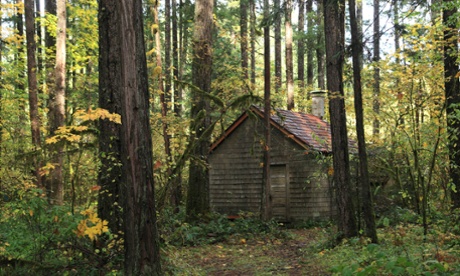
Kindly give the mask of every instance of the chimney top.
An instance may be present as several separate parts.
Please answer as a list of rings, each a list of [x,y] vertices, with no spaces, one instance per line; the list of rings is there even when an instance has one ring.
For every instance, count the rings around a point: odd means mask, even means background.
[[[312,100],[312,114],[322,119],[323,119],[325,112],[325,101],[326,91],[322,90],[318,90],[316,91],[311,91],[310,93]]]

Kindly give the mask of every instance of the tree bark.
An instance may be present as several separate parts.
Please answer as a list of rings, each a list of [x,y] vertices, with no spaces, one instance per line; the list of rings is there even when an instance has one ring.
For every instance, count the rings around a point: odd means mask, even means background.
[[[178,31],[177,8],[177,0],[172,0],[172,36],[173,70],[173,81],[180,81],[181,79],[179,68],[180,68],[179,61],[179,56],[180,50],[178,40]],[[171,179],[171,186],[172,186],[170,198],[171,205],[175,207],[175,211],[179,211],[179,207],[182,201],[182,179],[180,170],[174,175],[170,175]],[[182,106],[181,102],[183,97],[181,87],[176,84],[176,82],[173,82],[174,108],[174,115],[178,118],[180,118],[182,113]],[[175,161],[175,157],[179,154],[171,151],[171,161]]]
[[[345,0],[325,0],[324,9],[324,13],[325,17],[324,22],[326,49],[327,86],[330,101],[329,106],[332,142],[334,177],[334,184],[336,188],[338,227],[339,231],[343,237],[351,237],[357,235],[356,219],[354,213],[354,207],[352,202],[351,191],[348,142],[343,84],[344,42],[344,36],[345,32],[344,23],[344,14]]]
[[[255,86],[256,72],[256,57],[255,53],[256,33],[255,31],[256,27],[256,23],[255,4],[255,0],[249,0],[250,6],[250,22],[251,26],[250,31],[250,37],[251,43],[250,41],[251,49],[251,59],[250,57],[251,63],[251,78],[250,76],[252,86]]]
[[[212,44],[213,12],[214,4],[213,0],[198,0],[195,4],[195,25],[193,37],[193,53],[192,75],[194,84],[201,92],[193,90],[191,98],[191,118],[193,118],[191,128],[190,143],[197,143],[193,148],[190,162],[189,175],[189,185],[186,208],[187,218],[190,221],[195,220],[202,214],[209,212],[209,172],[206,165],[207,161],[210,143],[210,134],[207,130],[211,126],[210,117],[210,108],[209,101],[205,98],[203,94],[211,92],[212,60]]]
[[[308,31],[307,32],[308,35],[307,38],[307,85],[312,88],[313,84],[314,75],[313,70],[314,66],[313,62],[314,50],[315,45],[314,44],[313,37],[311,34],[311,30],[313,30],[313,25],[312,8],[313,0],[307,0],[306,6],[307,20]]]
[[[287,109],[292,110],[295,105],[294,92],[293,69],[293,53],[292,44],[293,38],[291,21],[292,15],[292,0],[285,0],[286,7],[285,16],[285,49],[286,53],[285,57],[286,65],[286,79],[287,101]]]
[[[56,39],[56,51],[54,77],[54,89],[48,92],[50,96],[49,105],[49,120],[50,136],[54,136],[56,131],[65,124],[65,100],[66,78],[66,0],[57,0],[56,3],[57,28]],[[62,143],[57,143],[51,147],[51,155],[50,159],[54,166],[54,168],[47,177],[48,187],[47,185],[49,203],[59,205],[63,204],[64,196],[63,170],[64,156]]]
[[[353,76],[354,102],[356,117],[356,129],[358,142],[359,168],[359,178],[362,208],[365,224],[365,230],[366,236],[370,238],[373,243],[378,243],[375,222],[374,209],[370,187],[365,137],[362,94],[361,75],[361,59],[363,50],[362,45],[362,40],[358,28],[358,22],[356,17],[355,4],[355,0],[349,0],[349,8],[352,42],[351,46],[352,50]]]
[[[281,15],[280,17],[281,11],[280,0],[274,0],[274,21],[275,51],[275,90],[277,94],[281,88],[282,78],[282,68],[281,45]]]
[[[248,9],[247,0],[240,0],[240,41],[241,61],[241,65],[243,73],[243,77],[246,81],[248,78]]]
[[[325,49],[324,40],[324,36],[325,30],[324,32],[323,11],[324,7],[323,0],[317,0],[317,10],[316,23],[318,30],[316,35],[317,35],[316,55],[317,65],[318,87],[322,90],[326,89],[325,78],[325,56],[324,47]]]
[[[269,220],[271,216],[270,178],[270,152],[271,142],[270,119],[271,102],[270,97],[271,99],[270,70],[270,28],[268,19],[270,15],[269,0],[264,0],[264,5],[263,9],[264,13],[265,24],[263,28],[264,32],[264,139],[265,141],[263,149],[264,156],[263,157],[263,182],[261,199],[261,215],[264,220]]]
[[[171,65],[171,39],[172,41],[171,34],[171,0],[165,0],[165,12],[164,35],[164,64],[165,70],[164,79],[165,83],[162,96],[164,96],[164,102],[167,108],[167,103],[172,103],[171,90],[172,92],[172,83],[171,72],[172,74]],[[164,110],[166,116],[166,112],[167,114],[167,109]]]
[[[454,7],[453,0],[443,0],[446,7],[443,11],[444,37],[444,74],[447,122],[449,158],[450,166],[450,176],[452,183],[455,187],[451,192],[452,208],[456,209],[460,208],[460,145],[459,141],[460,129],[460,120],[456,114],[460,103],[460,94],[459,69],[458,57],[459,51],[457,42],[459,38],[457,26],[457,15],[458,9]]]
[[[298,71],[297,75],[299,91],[300,95],[304,95],[305,83],[305,69],[304,65],[305,61],[305,23],[305,0],[299,0],[298,23],[298,28],[297,33],[298,31],[297,52],[297,67]],[[310,1],[312,0],[307,0]]]
[[[101,219],[108,221],[108,226],[112,233],[118,233],[123,232],[124,228],[123,223],[123,214],[121,206],[123,200],[121,190],[126,185],[125,178],[122,177],[123,171],[121,156],[121,125],[109,120],[100,120],[98,125],[99,131],[99,147],[101,166],[98,172],[98,182],[101,187],[98,197],[98,214]],[[100,0],[98,17],[99,23],[99,107],[108,110],[110,113],[121,114],[121,99],[122,95],[121,72],[121,40],[119,34],[119,22],[120,18],[116,4],[114,5],[112,0]]]
[[[380,93],[380,66],[379,68],[380,55],[380,0],[374,0],[373,5],[374,5],[373,40],[373,52],[374,72],[373,79],[374,77],[373,88],[373,111],[375,117],[373,123],[373,134],[374,138],[378,138],[380,131],[380,122],[378,117],[380,113],[380,99],[379,101]]]
[[[173,80],[175,81],[179,80],[179,53],[180,51],[178,43],[178,31],[177,8],[177,0],[172,0],[172,14],[171,18],[172,24],[172,56],[173,54],[172,62]],[[173,109],[176,116],[180,115],[182,108],[180,102],[182,99],[181,91],[176,84],[173,83],[174,105]]]
[[[36,47],[34,27],[34,0],[25,0],[24,5],[26,28],[27,54],[27,70],[29,93],[29,116],[31,125],[32,143],[35,152],[41,148],[41,138],[40,127],[41,125],[39,117],[38,104],[37,72],[36,55],[35,55]],[[41,177],[39,173],[40,166],[40,162],[37,155],[34,156],[34,174],[36,183],[38,187],[41,187]]]
[[[126,196],[123,206],[125,229],[124,235],[125,239],[125,275],[162,275],[160,260],[159,243],[156,222],[152,151],[152,139],[149,118],[149,96],[147,66],[144,40],[142,4],[142,0],[126,0],[118,2],[117,6],[120,17],[119,32],[121,43],[121,83],[122,91],[121,107],[122,112],[121,141],[122,147],[121,156],[126,184],[122,191]]]

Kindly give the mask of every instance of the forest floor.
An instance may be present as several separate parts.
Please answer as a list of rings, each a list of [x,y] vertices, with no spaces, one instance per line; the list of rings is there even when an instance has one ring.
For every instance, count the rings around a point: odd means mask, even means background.
[[[198,246],[180,247],[175,247],[168,250],[169,260],[174,262],[175,271],[170,272],[174,275],[217,275],[221,276],[228,275],[326,275],[330,274],[327,267],[319,260],[321,254],[315,253],[313,248],[323,234],[321,228],[313,228],[309,229],[287,229],[282,238],[264,237],[257,237],[246,240],[237,236],[232,237],[224,242]]]

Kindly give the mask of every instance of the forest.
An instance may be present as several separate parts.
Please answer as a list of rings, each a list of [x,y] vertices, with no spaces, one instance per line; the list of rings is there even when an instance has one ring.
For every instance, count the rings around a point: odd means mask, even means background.
[[[460,275],[460,144],[457,139],[460,128],[459,0],[258,0],[122,0],[0,0],[0,275]],[[313,92],[326,93],[324,121],[329,125],[330,151],[311,152],[309,147],[301,154],[313,158],[326,169],[314,173],[327,180],[334,214],[329,217],[284,221],[276,220],[273,170],[285,169],[277,162],[273,117],[282,114],[312,114]],[[212,152],[244,118],[255,119],[258,115],[263,132],[257,137],[244,134],[255,142],[245,154],[254,154],[256,145],[262,154],[256,162],[260,176],[255,183],[256,212],[244,207],[235,215],[217,210],[210,173]],[[310,179],[301,179],[300,194],[315,189]],[[286,199],[285,212],[296,207]],[[286,179],[293,179],[305,172],[291,173]],[[301,204],[299,213],[312,211]],[[296,196],[292,186],[285,196]],[[230,170],[244,167],[233,163]]]

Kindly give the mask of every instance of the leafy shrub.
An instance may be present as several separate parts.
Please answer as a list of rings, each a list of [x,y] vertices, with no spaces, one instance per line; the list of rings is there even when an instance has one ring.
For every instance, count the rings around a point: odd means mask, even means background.
[[[2,216],[0,220],[0,275],[42,275],[47,274],[58,275],[67,274],[72,275],[81,274],[98,275],[102,272],[107,273],[113,270],[118,271],[120,260],[120,251],[114,243],[114,238],[112,234],[99,232],[99,226],[105,224],[92,213],[92,217],[88,216],[88,211],[80,213],[72,214],[69,206],[50,206],[41,190],[31,185],[27,185],[17,191],[17,197],[6,202],[1,207]],[[78,230],[83,230],[81,238],[77,236]],[[87,223],[88,227],[82,228],[82,221]],[[87,238],[90,234],[94,239]]]
[[[257,235],[271,235],[277,237],[285,234],[280,228],[278,223],[273,220],[266,222],[259,219],[255,214],[249,213],[242,213],[238,218],[231,220],[225,215],[214,213],[198,222],[191,224],[185,222],[185,212],[182,208],[176,215],[169,209],[165,209],[158,219],[160,237],[163,243],[177,246],[184,245],[194,245],[207,244],[226,241],[235,236],[240,238],[249,239]]]

